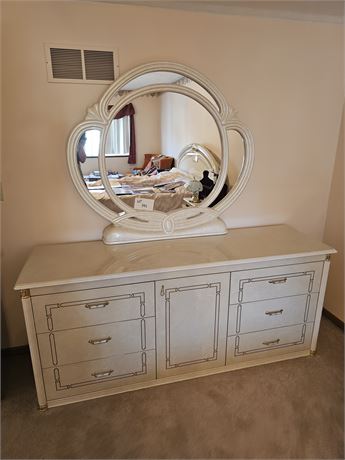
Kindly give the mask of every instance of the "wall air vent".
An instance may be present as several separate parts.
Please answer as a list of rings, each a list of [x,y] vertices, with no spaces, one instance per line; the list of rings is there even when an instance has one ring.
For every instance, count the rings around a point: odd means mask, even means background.
[[[116,49],[102,48],[90,46],[54,45],[45,44],[45,49],[48,80],[49,82],[106,84],[111,83],[117,78],[119,73],[118,62],[118,54]]]

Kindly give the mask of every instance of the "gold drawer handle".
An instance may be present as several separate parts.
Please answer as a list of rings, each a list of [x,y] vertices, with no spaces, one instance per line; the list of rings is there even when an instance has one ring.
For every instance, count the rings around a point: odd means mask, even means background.
[[[102,372],[94,373],[90,374],[94,377],[97,378],[101,378],[110,376],[110,375],[115,371],[110,369],[110,370]]]
[[[279,309],[281,310],[267,311],[266,310],[265,315],[272,316],[277,315],[281,315],[283,313],[283,309]]]
[[[97,345],[106,343],[110,341],[111,339],[110,335],[109,337],[98,339],[90,339],[88,342],[93,345]]]
[[[285,277],[286,278],[281,278],[273,280],[267,281],[271,284],[282,284],[287,282],[287,278]]]
[[[277,339],[275,340],[264,342],[262,344],[267,346],[275,344],[278,344],[280,341],[280,339]]]
[[[91,303],[85,304],[85,308],[91,309],[102,308],[103,308],[110,304],[109,303],[108,301],[104,301],[104,302]]]

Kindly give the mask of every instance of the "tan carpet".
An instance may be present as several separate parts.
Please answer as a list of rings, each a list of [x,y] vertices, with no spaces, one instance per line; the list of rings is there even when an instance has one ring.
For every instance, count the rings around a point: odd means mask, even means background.
[[[304,358],[242,370],[75,404],[42,412],[37,411],[34,387],[29,360],[26,355],[7,357],[3,364],[2,437],[2,458],[28,459],[33,458],[57,459],[148,458],[300,458],[327,459],[344,458],[344,387],[343,332],[323,317],[317,356],[310,358]]]

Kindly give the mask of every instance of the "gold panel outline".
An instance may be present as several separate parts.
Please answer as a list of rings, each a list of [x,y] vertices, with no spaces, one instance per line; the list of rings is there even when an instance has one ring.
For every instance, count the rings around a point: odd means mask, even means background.
[[[49,336],[49,341],[51,353],[52,363],[54,366],[58,365],[57,349],[56,348],[55,335],[52,333],[50,333]]]

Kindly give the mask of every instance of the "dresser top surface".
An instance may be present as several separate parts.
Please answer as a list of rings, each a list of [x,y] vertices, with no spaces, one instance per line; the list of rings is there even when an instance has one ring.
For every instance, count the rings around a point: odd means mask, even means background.
[[[225,235],[188,238],[124,244],[108,246],[99,241],[94,241],[36,246],[32,251],[18,278],[15,289],[26,289],[108,279],[136,275],[152,274],[161,271],[174,271],[189,268],[195,268],[211,266],[229,266],[240,263],[263,261],[306,256],[331,254],[337,252],[327,245],[303,234],[286,225],[269,226],[232,229]]]

